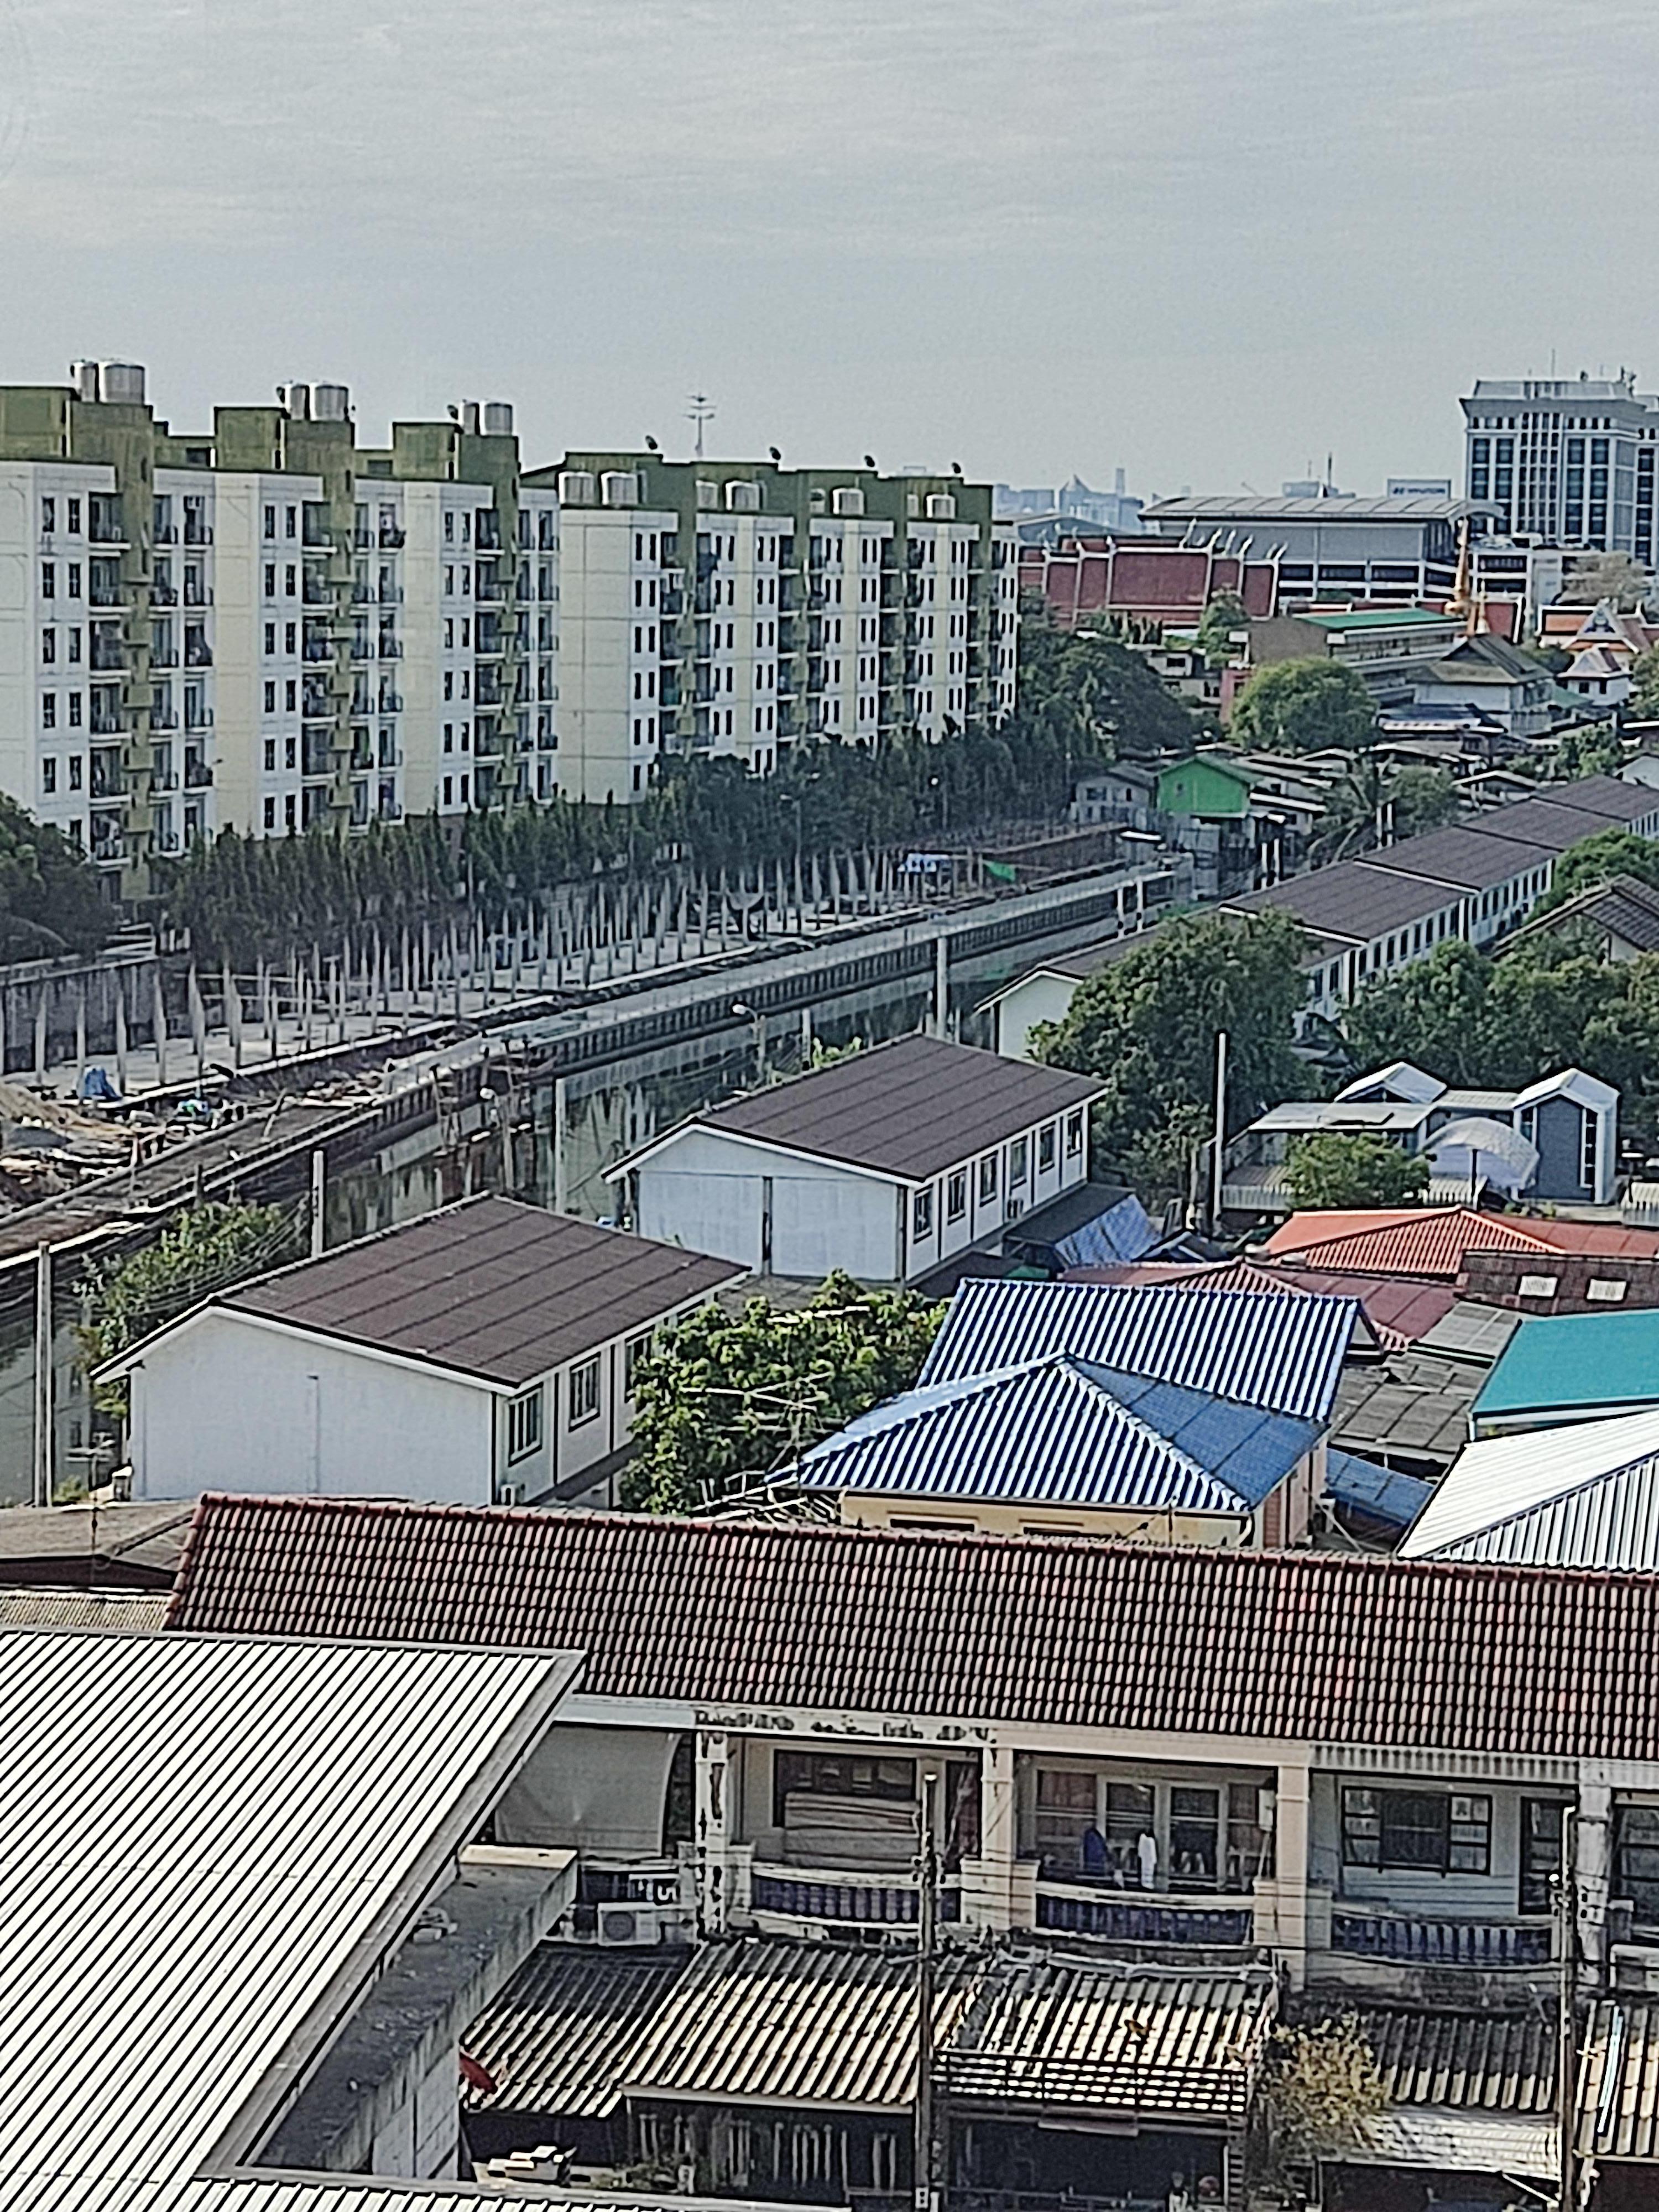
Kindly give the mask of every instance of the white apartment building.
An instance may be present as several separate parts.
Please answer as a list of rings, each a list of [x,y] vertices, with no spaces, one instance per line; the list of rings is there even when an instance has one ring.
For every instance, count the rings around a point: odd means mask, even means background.
[[[994,726],[1014,706],[1018,582],[1012,526],[993,526],[988,488],[947,480],[784,471],[775,463],[669,462],[650,453],[569,454],[561,469],[529,477],[526,489],[555,483],[562,510],[562,769],[571,795],[621,803],[643,796],[666,751],[738,757],[757,774],[770,771],[790,743],[818,734],[872,745],[908,729],[934,741],[957,730]]]
[[[1651,566],[1659,556],[1656,531],[1656,456],[1659,454],[1659,395],[1638,393],[1632,374],[1623,372],[1616,378],[1480,380],[1462,404],[1466,428],[1466,480],[1469,499],[1495,503],[1510,535],[1553,545],[1624,552]]]
[[[145,866],[224,827],[274,836],[327,820],[349,827],[556,793],[559,523],[556,490],[522,485],[509,406],[465,403],[445,423],[395,424],[389,448],[359,448],[343,385],[284,385],[275,407],[216,409],[211,434],[178,437],[152,415],[137,365],[84,363],[66,387],[0,387],[0,787],[80,844],[131,894],[147,889]]]

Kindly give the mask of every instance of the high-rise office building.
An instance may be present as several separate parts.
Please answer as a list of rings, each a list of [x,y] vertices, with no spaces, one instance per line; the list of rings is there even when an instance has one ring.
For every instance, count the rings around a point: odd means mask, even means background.
[[[1656,454],[1659,453],[1659,396],[1639,394],[1630,374],[1613,379],[1480,380],[1462,404],[1466,422],[1466,491],[1470,501],[1492,503],[1503,512],[1502,532],[1514,538],[1561,547],[1623,552],[1650,565],[1656,561]]]
[[[575,453],[528,483],[556,485],[562,507],[561,776],[569,795],[622,803],[644,794],[666,753],[733,755],[764,773],[793,742],[819,736],[873,745],[906,731],[930,738],[995,727],[1015,704],[1018,576],[1015,530],[993,522],[991,487],[953,477],[883,476],[873,471],[785,470],[776,464],[670,460],[650,453]]]
[[[149,889],[148,864],[225,826],[276,835],[323,821],[356,828],[414,811],[448,812],[556,789],[558,520],[556,494],[523,484],[510,407],[466,403],[447,422],[394,424],[387,448],[358,446],[344,386],[289,384],[272,406],[216,408],[211,431],[180,436],[152,413],[137,366],[84,363],[65,387],[0,387],[0,787],[76,839],[130,896]]]

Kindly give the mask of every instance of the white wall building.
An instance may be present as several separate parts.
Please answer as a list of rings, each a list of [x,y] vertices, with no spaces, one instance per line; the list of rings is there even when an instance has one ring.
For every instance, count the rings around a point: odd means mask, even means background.
[[[137,1499],[183,1498],[218,1488],[252,1493],[371,1496],[463,1504],[541,1501],[608,1505],[631,1438],[633,1372],[655,1328],[696,1308],[741,1268],[505,1200],[471,1200],[239,1287],[197,1308],[112,1362],[104,1373],[129,1382],[132,1495]]]
[[[635,1220],[641,1234],[708,1251],[763,1273],[817,1279],[837,1268],[870,1282],[914,1282],[969,1247],[1000,1242],[1008,1223],[1088,1180],[1088,1107],[1098,1087],[1091,1079],[1044,1069],[924,1036],[911,1036],[693,1117],[642,1147],[611,1173],[633,1183]]]

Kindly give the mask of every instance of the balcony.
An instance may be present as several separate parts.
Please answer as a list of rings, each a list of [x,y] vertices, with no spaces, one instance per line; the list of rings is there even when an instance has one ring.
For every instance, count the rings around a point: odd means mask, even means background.
[[[309,663],[315,664],[331,661],[334,656],[334,648],[330,640],[325,637],[307,635],[303,643],[303,659]]]
[[[332,605],[333,593],[325,581],[308,572],[303,581],[301,597],[305,605],[325,606]],[[358,596],[354,590],[354,599]]]
[[[396,659],[403,657],[404,650],[402,643],[395,637],[382,635],[378,642],[378,657],[382,659]]]
[[[485,605],[497,605],[504,604],[507,596],[507,586],[500,580],[480,575],[476,584],[474,596],[476,603]]]
[[[836,1870],[755,1866],[751,1877],[750,1900],[752,1911],[841,1926],[903,1926],[917,1923],[918,1893],[914,1881],[893,1877],[864,1876]],[[939,1893],[939,1920],[951,1923],[960,1918],[960,1896],[957,1889],[945,1885]]]
[[[193,708],[187,704],[185,715],[185,727],[187,732],[207,730],[214,726],[214,713],[211,708],[199,706]]]
[[[172,522],[157,520],[152,532],[153,542],[159,545],[173,545],[178,542],[178,526]]]
[[[1349,1956],[1407,1965],[1504,1969],[1535,1967],[1550,1962],[1553,1930],[1548,1923],[1437,1919],[1355,1909],[1338,1904],[1331,1912],[1331,1948]]]
[[[382,581],[374,595],[380,605],[401,605],[404,596],[403,588],[396,584]]]
[[[383,525],[379,529],[377,541],[380,549],[385,550],[395,550],[403,549],[406,543],[406,533],[404,529],[392,526]]]
[[[1103,1888],[1098,1885],[1044,1881],[1037,1883],[1036,1923],[1040,1929],[1086,1935],[1115,1942],[1163,1946],[1219,1948],[1252,1943],[1255,1906],[1250,1895],[1161,1895]]]
[[[212,666],[214,657],[211,648],[204,639],[187,641],[185,650],[185,664],[187,668],[202,669]]]
[[[153,605],[164,607],[175,607],[178,604],[179,595],[175,586],[165,580],[157,579],[153,580],[150,588],[150,599]]]
[[[158,643],[153,642],[150,649],[149,664],[152,671],[170,670],[176,668],[179,663],[177,647],[169,641]],[[123,665],[118,661],[115,665]]]
[[[94,628],[90,644],[89,664],[92,671],[100,672],[123,672],[128,665],[127,651],[118,638],[107,635]]]
[[[212,605],[214,596],[211,590],[203,586],[199,580],[187,578],[184,588],[184,603],[186,607],[204,608]]]
[[[90,848],[89,857],[94,865],[116,866],[124,864],[127,858],[127,848],[125,840],[118,834],[100,839],[94,836]],[[94,817],[94,828],[100,817]]]
[[[173,707],[152,705],[149,716],[149,726],[152,731],[171,731],[179,728],[179,718],[177,711]]]
[[[212,527],[198,516],[187,513],[184,523],[184,542],[186,546],[205,546],[213,543],[214,536]]]
[[[105,578],[94,576],[88,582],[88,599],[90,607],[119,609],[126,604],[125,588],[119,578]]]

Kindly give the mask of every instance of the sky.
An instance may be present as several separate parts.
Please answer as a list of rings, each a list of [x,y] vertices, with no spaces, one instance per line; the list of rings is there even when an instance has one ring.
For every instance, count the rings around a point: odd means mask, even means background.
[[[1658,157],[1659,9],[1649,0],[0,0],[0,382],[58,381],[78,355],[143,362],[155,407],[179,429],[207,425],[214,402],[259,403],[288,378],[348,383],[364,440],[465,397],[511,398],[531,465],[572,447],[689,447],[688,395],[711,397],[710,452],[945,468],[1032,485],[1126,472],[1139,493],[1271,491],[1330,454],[1343,487],[1374,492],[1389,475],[1458,472],[1461,394],[1474,378],[1632,368],[1659,386],[1659,292],[1647,266]]]

